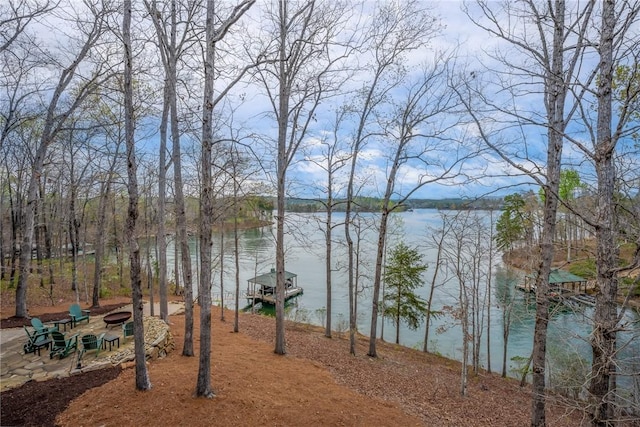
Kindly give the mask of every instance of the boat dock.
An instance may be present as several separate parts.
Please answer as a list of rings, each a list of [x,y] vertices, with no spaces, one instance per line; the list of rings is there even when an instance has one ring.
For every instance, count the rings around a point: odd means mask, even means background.
[[[555,269],[550,272],[549,279],[549,297],[551,301],[563,304],[573,308],[578,304],[582,305],[595,306],[595,297],[586,293],[588,287],[587,280],[583,278],[566,271]],[[536,293],[536,286],[535,284],[536,274],[530,274],[524,277],[524,282],[516,284],[516,288],[522,291]]]
[[[595,297],[585,293],[576,293],[567,289],[554,287],[549,290],[549,298],[552,302],[561,303],[570,307],[574,308],[579,305],[595,306]],[[516,288],[524,292],[535,293],[535,286],[525,286],[522,284],[517,284]]]
[[[254,305],[260,303],[275,305],[276,301],[276,289],[277,275],[274,268],[271,271],[248,280],[248,287],[245,296],[249,304]],[[296,296],[303,294],[303,288],[297,285],[297,275],[293,273],[284,271],[285,281],[285,301]]]

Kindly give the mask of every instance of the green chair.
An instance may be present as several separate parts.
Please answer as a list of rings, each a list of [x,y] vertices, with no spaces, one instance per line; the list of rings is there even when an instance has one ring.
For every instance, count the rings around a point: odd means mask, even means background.
[[[58,331],[52,331],[51,334],[53,340],[53,344],[52,348],[50,352],[50,358],[52,359],[57,356],[61,359],[67,356],[71,353],[76,351],[78,347],[78,335],[76,334],[67,339],[64,334]]]
[[[54,331],[58,331],[58,328],[54,326],[49,327],[45,326],[39,318],[32,318],[31,320],[31,324],[35,330],[38,334],[43,334],[46,336],[50,333]]]
[[[75,327],[79,321],[86,320],[89,324],[89,318],[90,310],[86,310],[82,309],[78,304],[72,304],[70,307],[69,312],[72,322],[73,327]]]
[[[82,344],[82,348],[81,353],[79,358],[82,359],[82,358],[86,352],[96,350],[96,357],[98,356],[101,349],[102,349],[104,336],[107,334],[103,333],[98,336],[93,334],[89,334],[82,336],[81,340]]]
[[[123,325],[123,342],[127,342],[126,341],[127,338],[134,335],[134,324],[132,321]]]
[[[28,341],[23,345],[23,349],[26,354],[38,352],[40,355],[40,348],[44,347],[48,347],[51,341],[48,337],[49,333],[40,333],[35,330],[32,332],[24,325],[24,329],[28,337]]]

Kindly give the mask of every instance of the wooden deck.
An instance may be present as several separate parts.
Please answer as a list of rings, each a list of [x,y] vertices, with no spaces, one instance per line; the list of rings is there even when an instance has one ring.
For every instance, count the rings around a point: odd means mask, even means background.
[[[569,289],[557,287],[550,289],[549,299],[554,302],[562,303],[568,306],[575,306],[575,304],[591,306],[595,306],[595,297],[586,293],[581,293],[575,292]],[[516,284],[516,288],[524,292],[535,293],[535,285],[531,284],[530,285],[522,284]]]
[[[244,295],[250,304],[252,303],[254,304],[259,302],[268,304],[275,305],[276,301],[275,294],[273,293],[268,293],[262,294],[259,289],[256,293],[248,292]],[[285,291],[285,301],[289,299],[302,294],[303,293],[303,289],[299,287],[293,287],[295,288],[290,288]]]

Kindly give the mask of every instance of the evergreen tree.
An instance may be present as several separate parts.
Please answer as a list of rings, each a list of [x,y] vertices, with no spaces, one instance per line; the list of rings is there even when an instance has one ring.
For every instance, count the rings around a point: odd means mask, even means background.
[[[427,309],[426,302],[415,293],[416,289],[422,285],[422,273],[427,270],[427,265],[423,263],[422,256],[416,248],[409,248],[405,243],[401,242],[391,250],[389,261],[385,268],[384,278],[385,284],[384,301],[384,316],[391,319],[396,327],[396,343],[399,343],[399,329],[401,320],[405,322],[411,330],[416,330],[424,318],[424,314]]]
[[[514,243],[522,239],[524,235],[525,225],[524,213],[525,205],[525,201],[521,194],[515,193],[504,198],[504,206],[503,211],[496,224],[496,234],[495,239],[499,250],[511,251]]]

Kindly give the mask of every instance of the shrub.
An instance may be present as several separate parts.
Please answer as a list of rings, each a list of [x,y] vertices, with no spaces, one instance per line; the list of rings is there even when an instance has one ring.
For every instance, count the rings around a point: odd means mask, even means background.
[[[112,296],[112,294],[111,290],[105,287],[101,287],[100,289],[100,293],[99,297],[102,299],[104,298],[108,298]]]
[[[572,262],[568,269],[570,273],[577,275],[586,279],[594,279],[596,276],[596,268],[594,259],[586,259]]]

